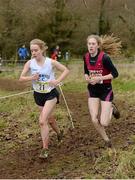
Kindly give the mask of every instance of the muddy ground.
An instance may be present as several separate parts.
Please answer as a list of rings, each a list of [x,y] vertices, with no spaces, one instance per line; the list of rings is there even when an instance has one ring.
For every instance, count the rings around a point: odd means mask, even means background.
[[[41,148],[41,141],[40,134],[36,137],[32,136],[28,137],[36,144],[26,146],[26,143],[18,144],[19,148],[14,151],[7,152],[5,156],[0,155],[0,178],[2,179],[7,178],[5,179],[12,178],[12,179],[19,178],[32,178],[36,179],[59,178],[63,179],[66,178],[89,178],[93,177],[112,178],[117,166],[114,159],[106,175],[103,175],[103,169],[96,169],[96,163],[97,159],[101,157],[103,152],[105,151],[104,143],[95,130],[90,120],[87,105],[87,93],[65,93],[66,98],[69,106],[71,110],[75,127],[74,129],[65,127],[65,131],[63,141],[59,146],[57,142],[56,136],[51,136],[50,149],[50,157],[46,160],[41,160],[38,158]],[[135,114],[134,115],[135,110],[134,107],[130,105],[126,99],[121,99],[117,98],[115,101],[119,108],[121,112],[121,118],[117,120],[113,118],[111,124],[107,130],[107,134],[108,133],[112,139],[112,141],[115,146],[116,150],[122,150],[128,148],[131,142],[129,140],[130,136],[135,133],[135,120],[134,122]],[[4,83],[6,88],[12,89],[8,82],[8,85],[1,81],[0,83],[2,88],[4,89]],[[63,100],[61,98],[61,105],[64,106]],[[13,126],[12,129],[16,130],[17,127]],[[4,115],[0,114],[0,117]],[[8,138],[7,141],[8,144]]]

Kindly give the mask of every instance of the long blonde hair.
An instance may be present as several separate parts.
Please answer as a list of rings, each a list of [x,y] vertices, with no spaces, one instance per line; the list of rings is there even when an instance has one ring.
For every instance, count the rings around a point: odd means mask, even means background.
[[[48,48],[48,47],[45,42],[39,39],[34,39],[30,41],[30,45],[31,45],[35,44],[39,46],[41,50],[43,50],[44,53],[46,53],[46,51]]]
[[[109,35],[101,35],[103,36],[93,35],[94,34],[90,35],[87,37],[87,43],[88,41],[88,40],[92,38],[96,39],[97,42],[99,46],[99,48],[102,52],[103,51],[108,54],[112,56],[117,56],[121,54],[121,49],[122,47],[120,39],[114,36],[113,34]]]

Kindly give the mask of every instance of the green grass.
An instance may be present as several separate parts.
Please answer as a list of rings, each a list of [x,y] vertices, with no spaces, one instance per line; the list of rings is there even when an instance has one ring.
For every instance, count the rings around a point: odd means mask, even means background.
[[[7,127],[8,127],[8,122],[4,119],[6,118],[1,118],[0,123],[0,128],[1,130]]]
[[[118,166],[114,174],[114,178],[119,179],[117,178],[122,179],[134,179],[135,175],[135,170],[134,172],[135,168],[135,150],[133,147],[133,150],[120,152],[120,154],[118,160]]]
[[[131,80],[127,81],[124,81],[120,79],[117,79],[119,80],[113,81],[113,87],[117,90],[121,92],[122,92],[126,93],[127,91],[132,93],[132,91],[135,91],[135,81]]]
[[[20,73],[21,73],[20,69],[13,69],[12,67],[11,71],[7,71],[0,73],[0,77],[5,78],[3,77],[8,78],[15,79],[19,79]]]
[[[63,90],[67,91],[68,92],[82,92],[86,91],[87,85],[85,82],[70,82],[68,83],[63,86]]]
[[[2,152],[5,156],[9,150],[14,150],[18,148],[18,142],[27,144],[27,143],[32,145],[36,142],[31,141],[30,135],[34,136],[39,136],[40,132],[38,121],[39,114],[38,109],[34,102],[32,94],[26,94],[28,95],[19,96],[2,100],[0,100],[0,138],[3,140],[0,142],[1,148],[1,154]],[[134,173],[135,166],[135,146],[133,145],[129,149],[125,151],[118,149],[116,159],[112,156],[108,155],[107,151],[103,151],[100,157],[96,159],[95,166],[92,168],[95,169],[95,174],[85,174],[86,161],[82,160],[77,153],[74,155],[75,159],[68,159],[69,157],[63,161],[63,165],[61,162],[55,162],[55,166],[51,164],[48,165],[49,167],[47,172],[44,172],[44,169],[39,170],[46,175],[50,175],[51,178],[56,176],[58,173],[62,173],[62,167],[72,172],[72,170],[79,172],[80,170],[84,170],[84,177],[87,178],[101,179],[108,178],[108,177],[113,178],[120,179],[118,178],[124,179],[135,178],[135,171]],[[128,103],[134,104],[135,100],[135,75],[134,66],[130,69],[126,66],[118,66],[119,71],[120,75],[116,80],[113,80],[113,84],[114,90],[118,96],[119,100],[128,98]],[[74,61],[68,64],[70,70],[70,74],[64,82],[66,83],[62,87],[63,90],[67,92],[74,92],[79,93],[87,91],[87,85],[84,79],[83,72],[83,65],[82,61]],[[64,126],[67,128],[70,123],[67,116],[67,112],[65,107],[57,106],[55,113],[56,117],[60,126]],[[13,71],[8,74],[4,73],[5,74],[1,73],[0,77],[14,78],[18,78],[18,74]],[[0,90],[0,96],[3,96],[15,93],[17,92]],[[12,132],[8,135],[14,138],[14,140],[5,141],[5,135],[7,136],[9,131]],[[77,159],[77,165],[76,170],[72,169],[73,164]],[[135,142],[135,135],[130,138]],[[66,163],[68,160],[70,164]],[[110,170],[111,172],[111,177],[110,176]],[[86,163],[91,163],[90,161]]]

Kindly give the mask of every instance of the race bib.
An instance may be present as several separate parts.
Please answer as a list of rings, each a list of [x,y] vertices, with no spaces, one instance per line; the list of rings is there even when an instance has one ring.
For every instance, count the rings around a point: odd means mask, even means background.
[[[90,78],[93,77],[102,76],[102,70],[93,70],[89,71]],[[100,81],[99,84],[102,84],[103,82],[104,81]]]
[[[49,83],[48,82],[40,81],[36,81],[35,83],[34,81],[33,88],[36,92],[45,93],[49,93],[52,89],[49,85]]]

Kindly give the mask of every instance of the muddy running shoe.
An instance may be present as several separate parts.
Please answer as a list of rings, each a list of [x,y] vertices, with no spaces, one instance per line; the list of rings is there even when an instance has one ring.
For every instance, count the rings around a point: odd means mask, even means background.
[[[58,142],[61,142],[63,138],[63,132],[64,134],[63,130],[60,130],[60,133],[58,134],[57,135]]]
[[[105,141],[105,147],[110,148],[112,148],[112,143],[109,139],[109,141]]]
[[[106,145],[108,152],[108,154],[111,158],[111,156],[116,156],[117,153],[115,148],[110,140],[105,142],[105,147]]]
[[[45,159],[48,158],[48,149],[42,149],[41,154],[40,152],[39,158]]]
[[[112,113],[115,118],[118,119],[120,118],[120,113],[118,109],[114,103],[112,103],[113,111],[113,113]]]

